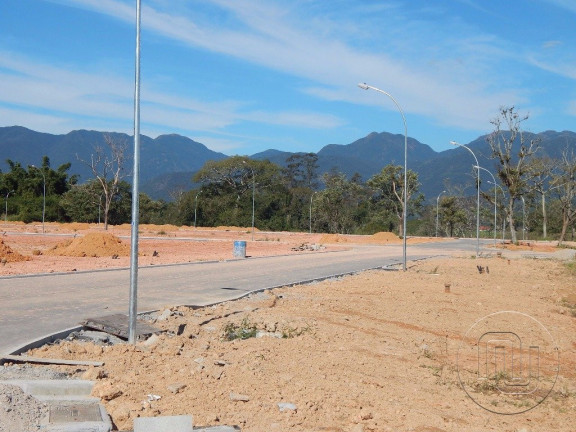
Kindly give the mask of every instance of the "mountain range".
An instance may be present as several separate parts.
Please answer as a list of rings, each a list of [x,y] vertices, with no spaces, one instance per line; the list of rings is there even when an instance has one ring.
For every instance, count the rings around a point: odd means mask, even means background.
[[[63,135],[55,135],[34,131],[20,126],[0,127],[0,170],[5,173],[8,169],[7,159],[25,166],[32,165],[40,166],[43,156],[49,156],[52,169],[69,162],[73,165],[68,173],[80,175],[80,182],[89,180],[92,176],[90,169],[83,161],[89,160],[97,146],[107,149],[104,136],[108,135],[118,142],[125,142],[127,155],[126,172],[132,171],[133,138],[127,134],[81,130],[76,130]],[[172,200],[180,192],[196,187],[192,182],[193,175],[209,160],[221,160],[230,156],[209,149],[204,145],[181,135],[159,135],[155,140],[142,134],[140,150],[140,190],[154,199]],[[317,154],[320,174],[334,170],[340,171],[350,177],[357,172],[365,181],[391,163],[404,166],[404,135],[373,132],[349,144],[327,144]],[[464,188],[474,184],[473,157],[466,149],[457,147],[437,153],[428,145],[408,136],[408,168],[418,173],[421,185],[420,189],[429,201],[434,200],[442,191],[452,187]],[[564,149],[576,149],[576,133],[569,131],[547,131],[536,134],[524,133],[525,139],[540,138],[540,149],[537,154],[541,157],[560,158]],[[491,151],[484,135],[473,141],[465,144],[474,152],[481,166],[495,173],[495,161],[490,158]],[[271,149],[247,157],[260,160],[267,159],[281,166],[286,166],[286,159],[295,153]],[[481,180],[491,180],[487,173],[481,172]]]

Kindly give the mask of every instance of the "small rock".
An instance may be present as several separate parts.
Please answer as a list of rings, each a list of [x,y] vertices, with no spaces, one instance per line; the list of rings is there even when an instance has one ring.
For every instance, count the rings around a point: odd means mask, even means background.
[[[151,347],[158,343],[160,339],[160,337],[156,334],[151,335],[147,340],[142,343],[143,346],[147,347]]]
[[[180,393],[183,389],[187,387],[187,385],[182,383],[175,383],[173,384],[172,384],[167,387],[169,391],[175,394],[176,394]]]
[[[365,421],[373,419],[373,415],[371,412],[367,411],[361,411],[360,415],[360,419]]]
[[[115,399],[122,395],[124,393],[120,389],[114,386],[110,383],[105,383],[99,387],[96,392],[97,396],[102,399],[108,401]]]
[[[231,392],[229,398],[230,396],[230,400],[235,401],[239,401],[246,402],[250,401],[250,397],[246,395],[234,393],[235,392]]]
[[[155,320],[158,321],[165,321],[172,316],[172,311],[169,309],[167,309],[162,312],[162,314]]]
[[[87,380],[93,381],[98,379],[102,379],[107,377],[107,375],[106,371],[100,368],[92,367],[91,367],[82,375],[82,379]]]
[[[295,404],[289,403],[279,403],[277,404],[280,411],[280,412],[291,411],[297,411],[297,407]]]

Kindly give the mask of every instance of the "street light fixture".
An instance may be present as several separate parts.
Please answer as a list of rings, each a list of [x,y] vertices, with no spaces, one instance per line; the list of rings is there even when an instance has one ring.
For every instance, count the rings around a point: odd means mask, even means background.
[[[5,224],[7,224],[7,220],[8,206],[8,198],[10,194],[16,192],[14,190],[7,192],[7,193],[5,197]]]
[[[30,165],[36,169],[42,174],[43,180],[43,200],[42,221],[42,232],[45,233],[45,218],[46,198],[46,178],[44,172],[40,169],[34,165]]]
[[[201,194],[202,190],[201,190],[196,194],[195,198],[195,202],[194,217],[194,228],[196,228],[197,214],[197,204],[198,196]]]
[[[494,241],[494,245],[496,245],[496,234],[497,214],[497,191],[495,187],[494,194]],[[494,184],[496,183],[495,178],[491,172],[483,167],[477,166],[476,168],[484,171],[491,175],[492,179],[493,177]]]
[[[493,184],[495,187],[499,188],[502,193],[502,202],[504,202],[505,196],[503,188],[499,185],[497,183],[488,181],[489,184]],[[503,224],[502,229],[502,243],[504,243],[505,227],[505,218],[503,215],[502,220]]]
[[[436,216],[436,237],[438,237],[438,233],[439,217],[439,199],[442,194],[446,193],[447,192],[444,190],[438,195],[437,200],[437,206],[436,211],[437,209]]]
[[[364,90],[368,90],[371,89],[381,93],[389,97],[394,102],[402,117],[405,131],[404,156],[404,194],[403,198],[404,202],[403,211],[403,270],[407,271],[407,239],[406,235],[407,223],[407,212],[408,200],[407,191],[408,187],[407,174],[407,129],[406,120],[403,111],[397,101],[387,92],[375,87],[368,85],[365,83],[359,83],[358,87]]]
[[[317,192],[318,191],[314,191],[311,195],[310,199],[309,216],[309,232],[311,235],[312,231],[312,203],[313,197]]]
[[[479,238],[479,233],[480,211],[480,178],[479,171],[477,168],[477,227],[477,238],[476,255],[478,258],[479,254],[480,245]],[[476,157],[473,151],[468,147],[462,144],[458,143],[454,141],[450,141],[450,144],[462,147],[468,150],[473,156],[476,162],[475,167],[479,167],[478,159]]]
[[[243,163],[249,167],[252,173],[252,241],[254,241],[255,211],[255,174],[253,169],[244,159]]]

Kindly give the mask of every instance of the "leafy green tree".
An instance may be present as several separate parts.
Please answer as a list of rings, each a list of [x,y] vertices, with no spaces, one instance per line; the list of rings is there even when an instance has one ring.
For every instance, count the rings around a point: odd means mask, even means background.
[[[453,237],[456,228],[465,224],[467,220],[467,214],[461,206],[456,196],[444,196],[440,198],[439,207],[439,226],[444,227],[448,236]]]
[[[99,221],[100,209],[99,195],[100,187],[97,182],[93,181],[80,185],[76,185],[67,192],[62,195],[60,203],[64,210],[68,220],[78,222],[92,222]]]
[[[236,156],[218,161],[208,161],[195,175],[192,181],[202,183],[202,211],[203,223],[209,225],[225,225],[250,226],[252,214],[252,198],[254,193],[255,225],[259,227],[265,227],[273,209],[283,209],[282,198],[285,191],[282,182],[280,167],[267,160],[262,161],[249,159],[241,156]],[[280,201],[272,204],[274,194]],[[192,197],[189,197],[186,201],[189,208]]]
[[[399,236],[403,235],[404,184],[404,176],[403,167],[398,165],[389,164],[382,169],[381,172],[375,175],[368,180],[367,185],[374,190],[373,200],[377,207],[385,209],[392,212],[397,218]],[[407,216],[415,215],[421,209],[424,198],[421,194],[417,194],[419,186],[418,177],[414,171],[408,170],[407,175],[408,186],[407,193],[408,205]]]
[[[314,190],[318,188],[318,156],[314,153],[299,153],[292,155],[286,159],[286,168],[284,168],[284,177],[288,180],[289,188],[305,188],[310,190]]]
[[[315,226],[319,227],[321,231],[344,234],[353,232],[357,226],[358,218],[357,216],[360,209],[362,200],[366,197],[364,185],[360,182],[358,177],[348,180],[345,174],[338,172],[332,171],[323,175],[322,178],[325,185],[325,189],[317,193],[317,198],[315,198]]]

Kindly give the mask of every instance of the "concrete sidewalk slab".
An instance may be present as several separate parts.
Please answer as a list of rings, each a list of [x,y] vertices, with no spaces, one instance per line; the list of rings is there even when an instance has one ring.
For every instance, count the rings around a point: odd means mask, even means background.
[[[0,384],[19,386],[23,391],[36,399],[44,402],[48,405],[49,413],[43,430],[51,432],[110,432],[112,428],[112,423],[104,407],[98,398],[91,397],[94,381],[76,380],[0,380]]]
[[[134,419],[134,432],[193,432],[193,419],[191,415],[182,415],[180,416],[171,416],[149,417],[138,417]]]

